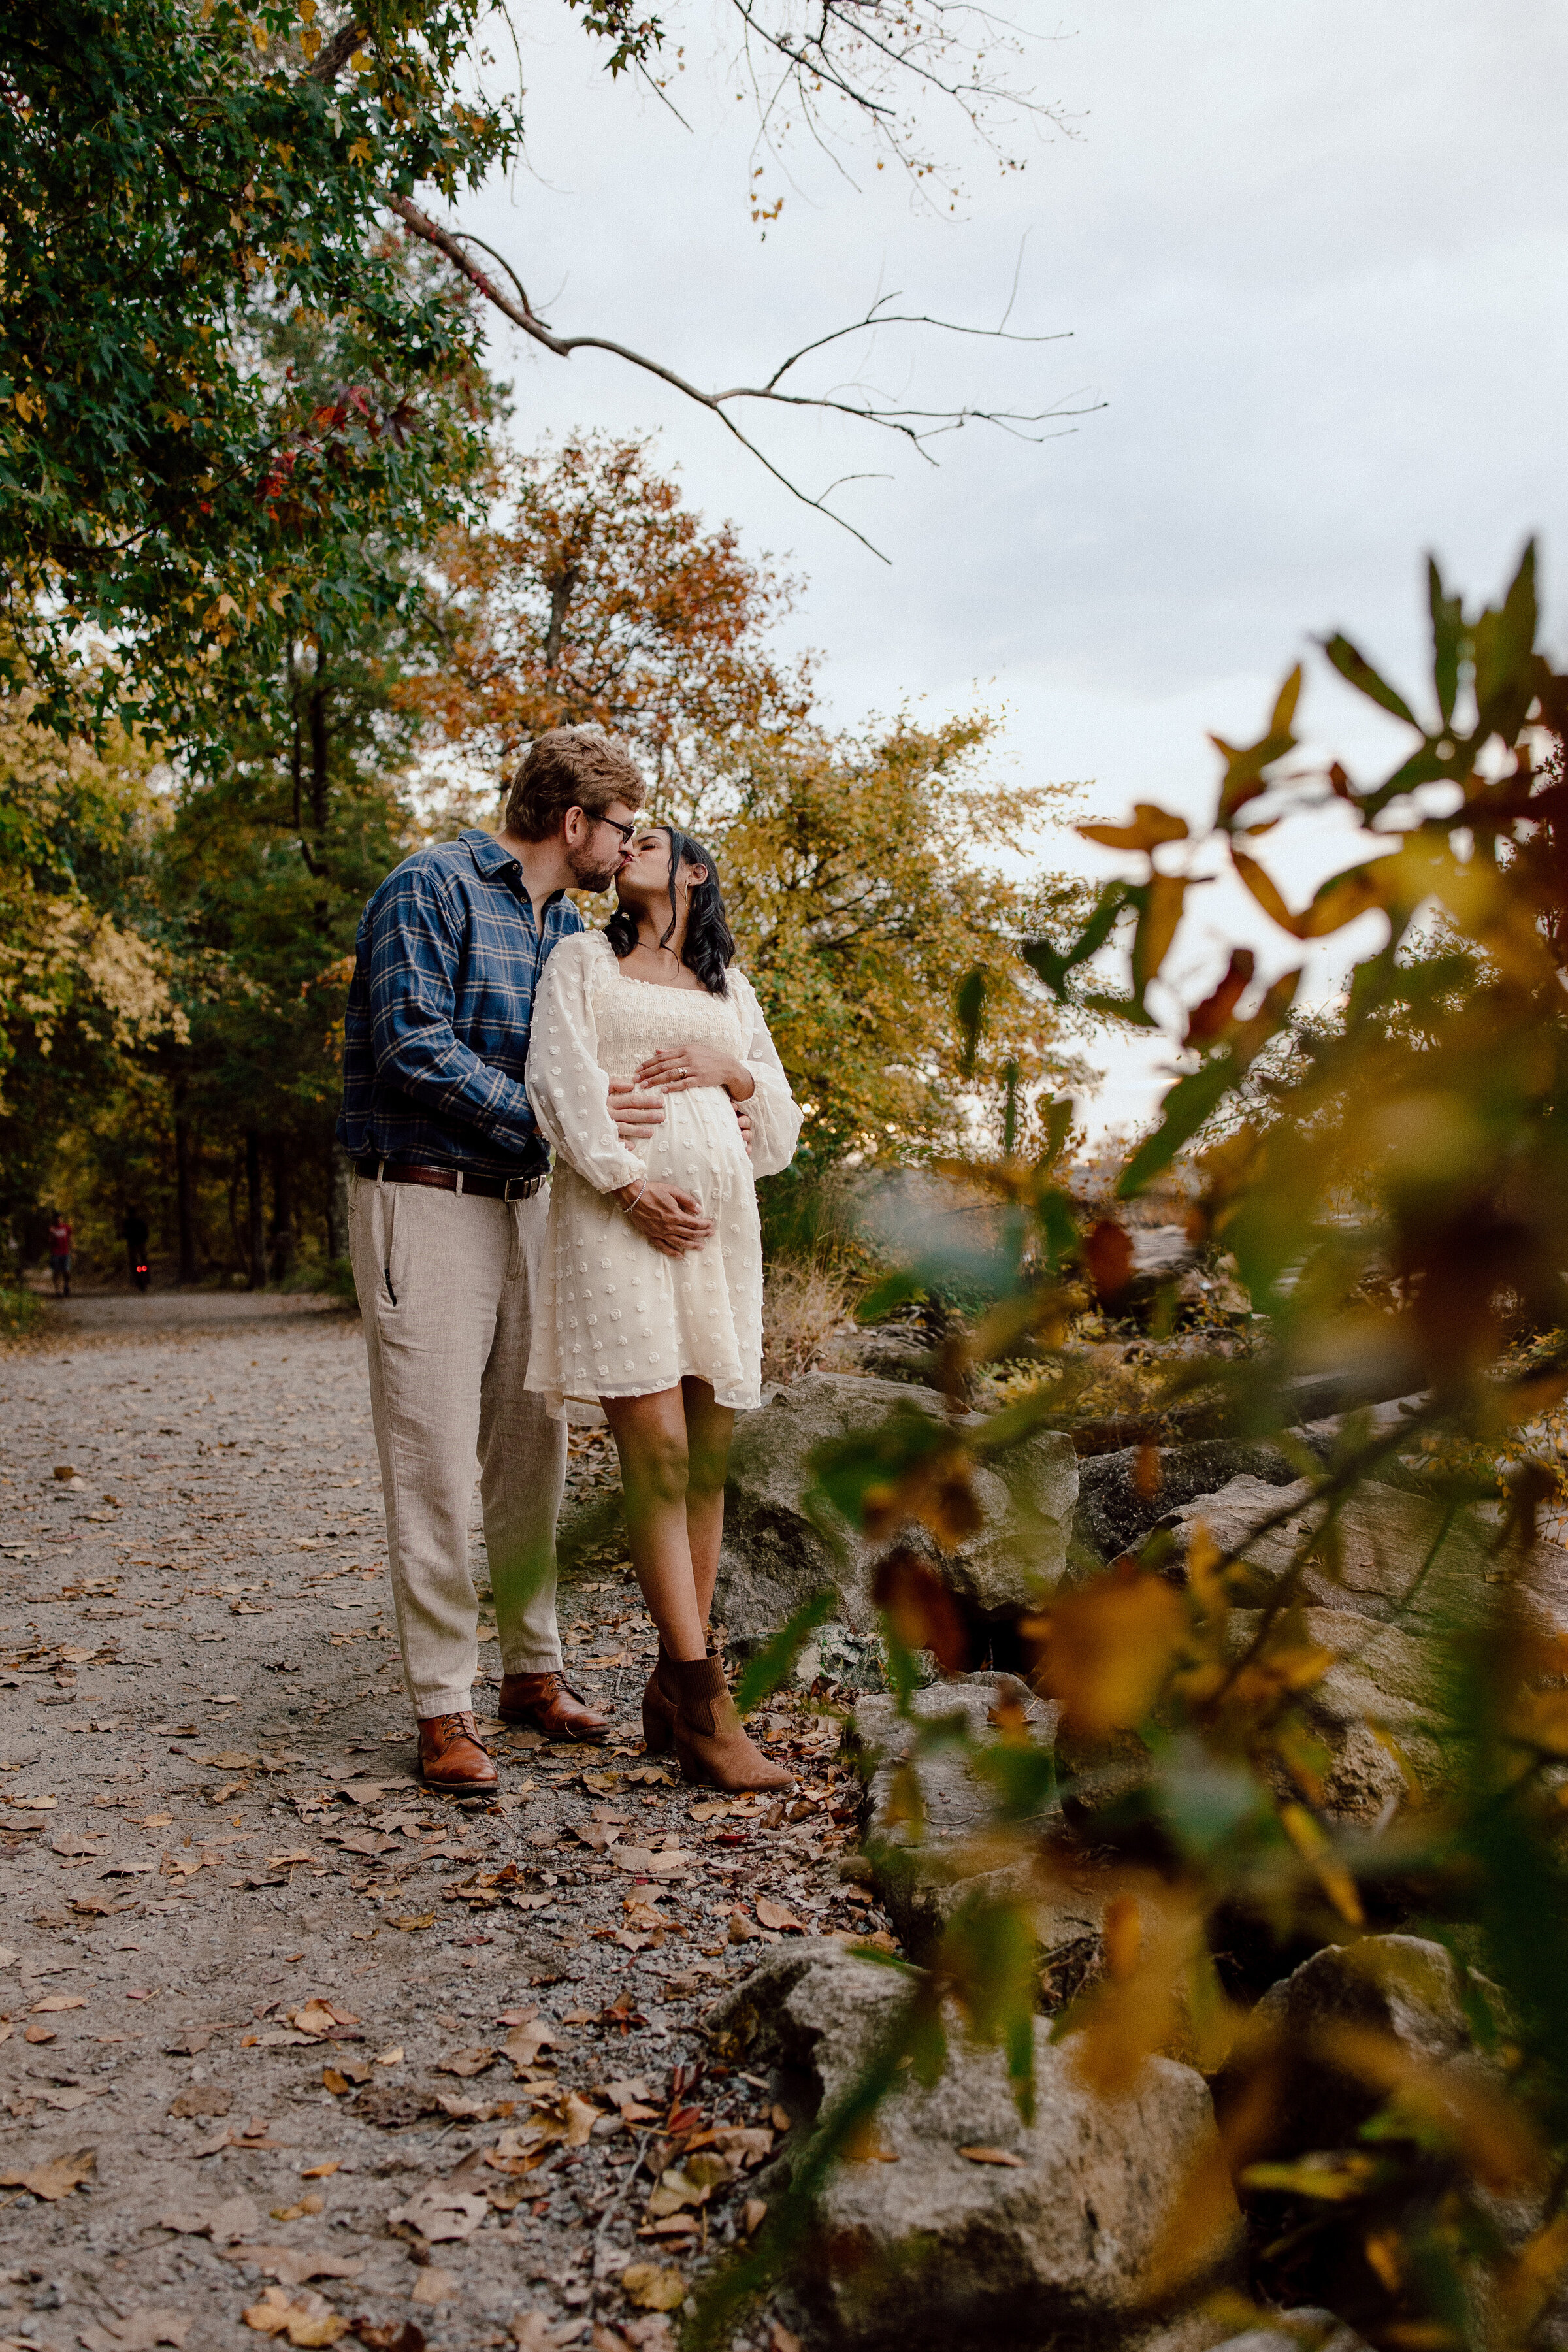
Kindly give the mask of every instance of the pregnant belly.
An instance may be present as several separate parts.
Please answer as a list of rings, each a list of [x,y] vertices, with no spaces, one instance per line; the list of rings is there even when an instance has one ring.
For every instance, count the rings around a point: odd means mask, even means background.
[[[650,1139],[646,1160],[649,1177],[696,1193],[708,1205],[731,1192],[738,1181],[750,1188],[752,1180],[750,1161],[730,1097],[721,1088],[704,1089],[678,1093],[666,1098],[666,1120]]]

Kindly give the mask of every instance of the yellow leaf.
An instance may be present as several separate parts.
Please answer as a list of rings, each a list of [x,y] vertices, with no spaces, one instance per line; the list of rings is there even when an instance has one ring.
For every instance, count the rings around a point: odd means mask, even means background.
[[[1185,820],[1152,803],[1135,803],[1133,822],[1121,825],[1100,823],[1083,824],[1076,828],[1080,836],[1109,847],[1134,851],[1149,851],[1164,843],[1188,838],[1189,829]]]
[[[353,163],[368,164],[372,158],[372,150],[369,142],[361,137],[352,142],[348,150],[349,160]]]
[[[638,2262],[631,2265],[622,2273],[621,2284],[629,2299],[640,2308],[659,2311],[674,2310],[684,2301],[685,2288],[680,2273],[673,2267]]]

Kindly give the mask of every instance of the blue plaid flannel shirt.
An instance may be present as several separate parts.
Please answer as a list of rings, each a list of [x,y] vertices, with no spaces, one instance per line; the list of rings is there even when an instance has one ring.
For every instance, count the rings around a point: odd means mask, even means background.
[[[547,901],[540,929],[517,862],[490,835],[473,830],[408,857],[374,893],[361,919],[345,1023],[343,1104],[336,1133],[352,1158],[372,1155],[414,1164],[455,1166],[476,1174],[510,1176],[544,1171],[549,1152],[530,1108],[523,1083],[533,997],[544,962],[558,941],[584,929],[582,917],[563,893]]]

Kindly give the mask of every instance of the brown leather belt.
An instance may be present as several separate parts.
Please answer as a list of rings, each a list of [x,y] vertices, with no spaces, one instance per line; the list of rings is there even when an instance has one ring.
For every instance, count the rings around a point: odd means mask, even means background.
[[[357,1174],[373,1181],[418,1184],[471,1196],[509,1201],[531,1198],[547,1180],[543,1170],[527,1177],[487,1177],[452,1169],[384,1161],[372,1155],[353,1162]]]

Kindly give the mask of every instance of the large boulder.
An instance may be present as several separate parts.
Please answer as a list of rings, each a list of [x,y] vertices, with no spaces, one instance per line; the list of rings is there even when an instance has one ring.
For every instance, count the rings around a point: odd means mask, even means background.
[[[1299,1474],[1284,1453],[1267,1443],[1215,1438],[1159,1448],[1154,1456],[1152,1478],[1145,1450],[1130,1446],[1080,1461],[1079,1501],[1073,1526],[1074,1550],[1079,1565],[1091,1570],[1132,1548],[1164,1517],[1201,1495],[1208,1495],[1243,1473],[1271,1486],[1289,1484]]]
[[[715,1613],[741,1651],[766,1641],[798,1608],[826,1587],[836,1592],[837,1613],[854,1633],[871,1632],[877,1622],[870,1593],[871,1569],[895,1538],[871,1546],[829,1511],[819,1525],[803,1506],[812,1482],[808,1457],[820,1444],[875,1429],[892,1413],[923,1412],[944,1418],[944,1402],[931,1392],[889,1381],[818,1371],[792,1385],[738,1423],[731,1454]],[[996,1464],[975,1470],[972,1482],[985,1520],[980,1532],[953,1553],[939,1554],[921,1528],[904,1529],[899,1538],[927,1553],[972,1617],[1002,1621],[1023,1612],[1060,1578],[1077,1491],[1077,1463],[1069,1438],[1049,1432],[1037,1433]],[[964,1415],[960,1427],[980,1427],[980,1416]]]
[[[856,1706],[850,1731],[865,1780],[860,1822],[871,1884],[910,1957],[924,1966],[931,1959],[952,1914],[970,1896],[1016,1897],[1028,1905],[1043,1979],[1053,1993],[1074,1990],[1076,1981],[1099,1963],[1100,1905],[1043,1885],[1031,1855],[1029,1832],[997,1822],[995,1788],[973,1771],[973,1748],[997,1736],[992,1726],[1001,1703],[1022,1707],[1028,1734],[1042,1747],[1052,1741],[1057,1711],[1010,1674],[982,1673],[917,1692],[910,1706],[918,1723],[961,1721],[970,1746],[942,1745],[910,1764],[910,1750],[919,1732],[901,1717],[892,1696],[864,1696]],[[919,1816],[910,1810],[910,1769],[919,1787]]]
[[[866,2352],[940,2344],[945,2352],[994,2352],[998,2345],[1069,2352],[1140,2352],[1214,2342],[1223,2329],[1171,2323],[1147,2309],[1152,2265],[1173,2203],[1190,2168],[1215,2151],[1207,2088],[1193,2070],[1163,2058],[1148,2062],[1133,2092],[1115,2101],[1096,2095],[1078,2080],[1069,2049],[1036,2042],[1033,2123],[1021,2122],[1000,2053],[969,2044],[952,2017],[945,2071],[929,2090],[906,2074],[875,2116],[875,2157],[834,2166],[811,2198],[810,2241],[795,2274],[830,2340]],[[799,2118],[762,2194],[773,2192],[811,2145],[815,2120],[853,2086],[907,1993],[896,1976],[829,1944],[781,1947],[710,2016],[710,2031],[720,2055],[752,2069],[774,2068],[775,2092]],[[1239,2215],[1227,2199],[1204,2255],[1222,2273],[1239,2250]]]
[[[1344,2063],[1335,2039],[1348,2028],[1369,2032],[1426,2066],[1455,2061],[1471,2049],[1471,2038],[1455,1962],[1441,1946],[1406,1934],[1368,1936],[1351,1945],[1325,1947],[1265,1993],[1252,2014],[1252,2030],[1215,2082],[1215,2101],[1221,2111],[1244,2099],[1259,2063],[1268,2069],[1268,2131],[1257,2156],[1285,2157],[1346,2147],[1384,2100],[1373,2082]],[[1270,2053],[1271,2045],[1283,2051],[1283,2063]]]
[[[1337,1571],[1315,1561],[1301,1578],[1302,1596],[1316,1608],[1347,1611],[1384,1622],[1400,1620],[1419,1627],[1439,1613],[1445,1621],[1474,1612],[1482,1595],[1485,1558],[1484,1534],[1465,1514],[1453,1515],[1436,1498],[1369,1483],[1348,1497],[1336,1516]],[[1174,1534],[1178,1545],[1164,1572],[1181,1576],[1193,1530],[1200,1522],[1222,1550],[1237,1552],[1250,1573],[1250,1598],[1261,1602],[1291,1565],[1325,1515],[1308,1480],[1283,1486],[1244,1473],[1214,1492],[1198,1495],[1154,1523]]]

